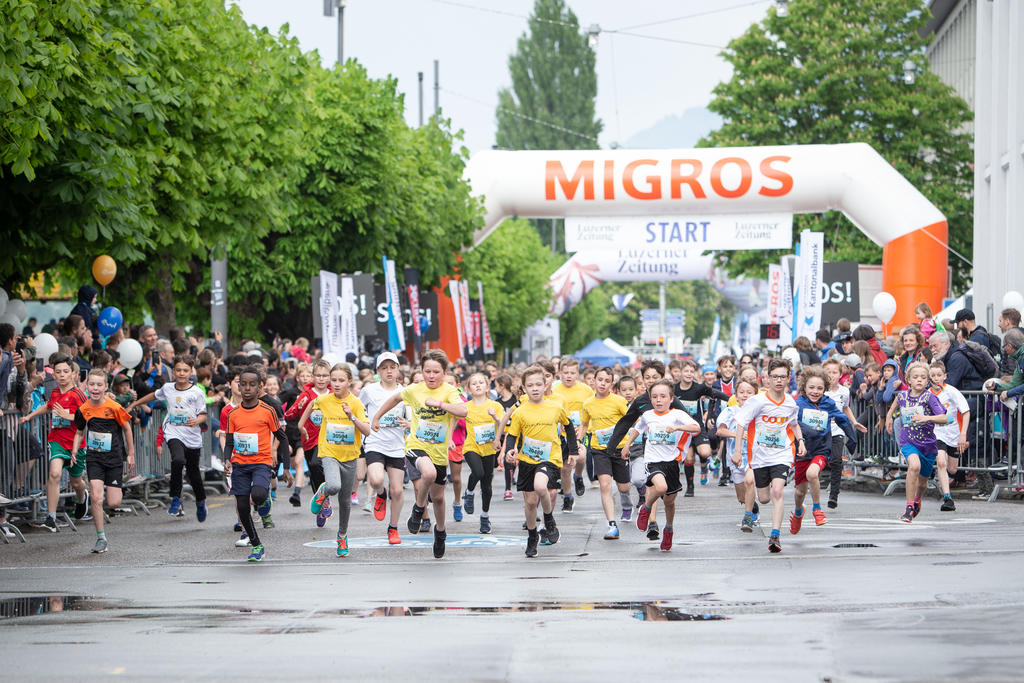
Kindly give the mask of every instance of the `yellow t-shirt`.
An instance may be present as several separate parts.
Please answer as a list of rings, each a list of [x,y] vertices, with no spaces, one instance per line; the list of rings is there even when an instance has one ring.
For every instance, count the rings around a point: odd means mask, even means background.
[[[474,452],[482,456],[488,456],[495,453],[493,443],[496,436],[497,425],[488,413],[488,409],[493,409],[498,421],[502,419],[504,411],[501,405],[495,401],[487,400],[483,405],[477,405],[471,400],[467,405],[469,412],[465,419],[466,427],[466,437],[462,453]]]
[[[506,430],[508,434],[517,438],[518,450],[518,459],[529,464],[538,464],[542,461],[549,461],[557,467],[562,468],[562,455],[559,432],[559,425],[570,425],[570,419],[563,407],[556,401],[546,400],[541,404],[525,403],[516,409]]]
[[[330,457],[342,462],[352,461],[359,457],[362,440],[362,434],[345,412],[342,406],[347,402],[354,417],[367,423],[364,404],[351,392],[339,400],[333,392],[317,397],[313,403],[313,409],[322,412],[322,419],[318,439],[318,454],[320,458]]]
[[[599,399],[596,395],[584,401],[581,412],[582,422],[589,422],[587,434],[592,434],[590,444],[591,448],[597,450],[611,450],[614,446],[608,443],[619,419],[623,417],[628,410],[628,404],[622,396],[615,394],[610,394],[603,399]],[[614,448],[619,450],[626,440],[625,435]]]
[[[427,407],[424,402],[429,398],[449,404],[462,404],[458,388],[443,382],[435,389],[431,390],[424,381],[404,388],[401,397],[411,411],[410,432],[406,439],[406,451],[418,450],[423,452],[437,465],[446,466],[448,462],[448,450],[454,425],[453,416],[443,409]]]
[[[574,426],[579,426],[581,423],[581,412],[584,401],[589,398],[595,396],[595,392],[588,386],[584,383],[577,381],[572,388],[568,388],[564,384],[560,384],[553,387],[553,394],[561,396],[564,400],[564,406],[571,419]]]
[[[739,406],[738,401],[735,395],[730,397],[730,398],[727,404],[729,406]],[[759,394],[766,393],[766,389],[760,388],[757,393]]]

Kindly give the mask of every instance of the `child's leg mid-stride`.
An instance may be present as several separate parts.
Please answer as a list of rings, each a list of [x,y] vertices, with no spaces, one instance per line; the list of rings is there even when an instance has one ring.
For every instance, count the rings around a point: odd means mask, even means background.
[[[809,460],[796,461],[794,483],[795,483],[794,510],[790,518],[790,528],[791,534],[799,534],[804,516],[804,501],[806,494],[810,492],[813,505],[812,512],[816,525],[820,526],[827,523],[827,517],[821,508],[820,495],[820,473],[828,461],[824,455],[818,455]]]
[[[936,454],[926,455],[921,453],[913,446],[908,445],[902,448],[902,453],[906,457],[908,468],[906,476],[906,497],[907,503],[905,511],[898,519],[909,524],[920,512],[922,499],[927,487],[927,483],[936,467]]]

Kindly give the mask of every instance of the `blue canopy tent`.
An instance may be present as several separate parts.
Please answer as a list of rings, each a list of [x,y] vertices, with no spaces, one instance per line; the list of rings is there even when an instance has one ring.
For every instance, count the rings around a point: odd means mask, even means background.
[[[604,365],[611,366],[616,363],[625,364],[629,362],[629,357],[617,352],[604,343],[601,339],[595,338],[592,342],[572,356],[581,361],[590,361],[595,365],[602,366]]]

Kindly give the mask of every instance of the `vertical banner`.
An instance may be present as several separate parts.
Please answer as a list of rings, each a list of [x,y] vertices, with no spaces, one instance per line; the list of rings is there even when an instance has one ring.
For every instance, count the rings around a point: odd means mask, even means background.
[[[358,307],[354,294],[354,283],[351,277],[341,276],[340,281],[340,308],[339,312],[341,352],[343,359],[349,353],[359,354],[359,344],[356,318]]]
[[[482,282],[478,282],[478,293],[481,321],[482,343],[484,353],[491,354],[495,354],[495,349],[486,316],[483,293],[483,289]]]
[[[463,323],[463,327],[466,332],[467,358],[473,358],[476,351],[476,339],[477,333],[475,332],[470,309],[468,285],[467,281],[459,281],[460,300]]]
[[[327,271],[320,271],[320,298],[319,302],[321,319],[323,354],[332,353],[339,354],[340,359],[344,359],[338,307],[338,275]]]
[[[720,316],[716,314],[714,321],[712,333],[712,338],[710,346],[710,361],[714,363],[717,359],[720,332],[721,330],[721,323]]]
[[[781,297],[783,296],[782,279],[782,266],[775,264],[769,264],[768,291],[768,306],[767,310],[768,324],[776,325],[780,325],[780,337],[781,335]],[[766,341],[766,347],[773,352],[779,349],[779,339],[770,339]]]
[[[462,317],[462,309],[460,291],[458,280],[449,280],[449,290],[454,309],[457,335],[460,352],[460,356],[465,357],[465,351],[466,345]]]
[[[422,333],[420,325],[420,313],[418,268],[405,267],[405,279],[408,296],[411,319],[412,324],[411,328],[413,337],[414,351],[417,356],[421,353],[422,347]]]
[[[822,308],[821,293],[821,284],[823,280],[823,265],[824,233],[807,231],[801,233],[801,284],[797,331],[797,336],[804,336],[813,341],[816,333],[820,329]]]
[[[778,341],[780,345],[788,345],[793,343],[793,321],[792,317],[793,305],[793,295],[789,264],[789,259],[785,257],[781,259],[780,270],[780,284],[781,288],[779,306],[780,339]]]
[[[472,321],[473,335],[474,336],[473,343],[474,351],[473,360],[483,360],[482,335],[480,324],[481,320],[479,299],[469,299],[470,311],[470,316]]]
[[[403,319],[395,269],[395,262],[390,260],[385,255],[383,259],[385,278],[385,284],[390,314],[388,326],[389,334],[389,349],[394,350],[405,350],[405,344],[404,331],[402,323]]]

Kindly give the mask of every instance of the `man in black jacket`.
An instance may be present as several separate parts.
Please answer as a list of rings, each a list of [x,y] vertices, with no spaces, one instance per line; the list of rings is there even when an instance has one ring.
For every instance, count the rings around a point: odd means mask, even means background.
[[[929,339],[929,346],[933,351],[933,358],[940,361],[945,365],[947,377],[946,383],[961,391],[977,391],[982,389],[984,380],[964,352],[953,345],[954,339],[952,333],[940,331],[934,333]],[[979,408],[985,404],[979,402],[977,395],[969,395],[965,397],[970,411],[970,421],[967,431],[967,441],[971,450],[977,454],[977,420],[981,413]],[[987,487],[991,491],[991,478],[978,475],[982,494]],[[958,470],[953,482],[963,483],[965,475],[964,470]],[[977,342],[987,347],[987,335],[983,340]],[[973,312],[969,320],[973,322]]]

